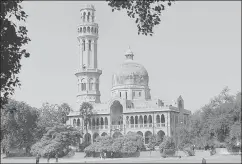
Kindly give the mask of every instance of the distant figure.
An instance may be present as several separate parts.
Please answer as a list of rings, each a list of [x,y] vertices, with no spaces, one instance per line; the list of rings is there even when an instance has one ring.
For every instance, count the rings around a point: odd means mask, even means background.
[[[206,161],[203,157],[202,162],[202,164],[206,164]]]
[[[49,163],[50,159],[50,154],[48,154],[47,157],[47,163]]]
[[[58,153],[56,153],[55,158],[56,158],[56,162],[58,162]]]
[[[195,145],[193,145],[193,152],[195,149]]]
[[[40,155],[37,153],[36,160],[36,164],[39,164]]]

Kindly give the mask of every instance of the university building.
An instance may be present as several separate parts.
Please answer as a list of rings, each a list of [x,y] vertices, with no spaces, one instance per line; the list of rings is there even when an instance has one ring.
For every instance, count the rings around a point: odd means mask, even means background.
[[[187,124],[189,120],[190,111],[184,108],[184,99],[180,96],[174,101],[169,102],[161,99],[152,99],[151,97],[149,85],[149,76],[147,71],[144,66],[134,60],[134,54],[129,48],[124,55],[124,60],[120,67],[112,77],[112,83],[111,96],[109,101],[105,103],[100,102],[100,98],[101,94],[99,88],[100,77],[102,73],[102,70],[98,69],[98,60],[97,45],[99,31],[98,30],[98,25],[95,21],[95,10],[93,5],[87,5],[80,10],[81,16],[81,22],[78,28],[78,37],[80,53],[80,62],[78,70],[75,75],[76,75],[78,82],[77,105],[76,109],[68,115],[69,119],[67,124],[74,126],[85,132],[83,141],[89,142],[93,142],[97,136],[109,135],[115,137],[126,134],[130,132],[134,132],[143,136],[146,145],[148,142],[148,137],[153,134],[157,134],[161,139],[164,135],[171,136],[175,136],[175,127],[181,124]],[[79,114],[79,109],[82,102],[89,102],[93,104],[93,108],[94,115],[88,123],[88,133],[86,133],[84,123]]]

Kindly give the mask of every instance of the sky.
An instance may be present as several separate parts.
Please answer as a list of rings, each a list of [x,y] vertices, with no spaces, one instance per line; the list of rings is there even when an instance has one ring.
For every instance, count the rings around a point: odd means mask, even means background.
[[[20,101],[24,101],[30,105],[39,108],[45,102],[60,104],[66,102],[75,108],[77,89],[77,79],[75,73],[79,66],[78,60],[79,56],[77,34],[77,27],[80,23],[80,10],[84,4],[94,4],[96,11],[96,21],[99,25],[98,54],[98,64],[103,73],[100,77],[100,83],[101,101],[106,102],[111,98],[112,76],[125,59],[124,52],[130,47],[134,54],[134,60],[143,65],[147,70],[149,74],[149,84],[152,98],[158,98],[168,101],[175,100],[181,95],[184,100],[184,106],[193,112],[208,103],[211,98],[219,94],[225,86],[229,86],[232,95],[241,90],[241,6],[239,1],[215,1],[211,2],[207,1],[179,1],[169,7],[162,13],[161,20],[161,24],[155,27],[153,36],[146,36],[138,35],[138,31],[134,20],[128,17],[125,11],[120,11],[112,12],[106,1],[91,1],[87,2],[83,1],[24,1],[22,4],[24,11],[29,15],[27,19],[26,24],[31,41],[26,47],[31,56],[21,60],[22,68],[19,76],[22,85],[21,88],[16,88],[15,94],[13,98]]]

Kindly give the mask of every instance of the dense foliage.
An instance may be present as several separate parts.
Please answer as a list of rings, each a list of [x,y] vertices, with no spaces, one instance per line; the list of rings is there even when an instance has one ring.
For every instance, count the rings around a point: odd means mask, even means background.
[[[240,146],[238,143],[241,143],[241,91],[235,95],[231,95],[228,88],[226,86],[219,95],[212,98],[210,102],[204,106],[199,110],[192,114],[191,118],[191,122],[189,127],[178,127],[177,131],[177,135],[179,139],[178,142],[179,148],[182,149],[190,144],[195,144],[196,148],[203,149],[203,148],[222,147],[226,147],[230,150],[235,149]]]
[[[40,109],[34,108],[25,103],[9,99],[7,104],[3,105],[3,110],[1,110],[1,147],[6,151],[10,151],[10,154],[12,149],[19,150],[25,150],[25,155],[30,155],[30,150],[32,145],[39,141],[43,138],[50,128],[57,126],[63,126],[67,118],[67,115],[71,109],[69,105],[65,103],[58,105],[52,105],[45,102]],[[47,142],[57,142],[55,140]],[[22,156],[21,154],[17,154]]]
[[[32,145],[35,141],[36,143],[36,133],[37,123],[36,121],[38,117],[38,112],[36,108],[34,108],[23,102],[19,102],[14,100],[9,99],[9,103],[5,105],[3,110],[1,110],[1,147],[5,147],[5,150],[9,150],[11,148],[16,148],[25,149],[27,154],[29,152],[31,144]]]
[[[163,10],[168,6],[165,5],[171,6],[172,2],[176,1],[174,0],[170,0],[164,1],[166,0],[158,1],[141,1],[125,0],[121,1],[115,0],[106,0],[108,1],[108,5],[112,8],[112,11],[115,11],[126,10],[128,16],[132,19],[134,19],[138,29],[138,34],[146,35],[148,34],[152,36],[154,26],[159,25],[161,21],[160,17]]]
[[[175,155],[176,150],[175,146],[175,142],[173,138],[171,137],[166,136],[163,138],[163,142],[159,145],[160,152],[162,156],[162,157],[173,156]]]
[[[150,148],[148,149],[154,151],[155,149],[156,144],[157,146],[157,137],[154,135],[150,135],[149,138],[147,147]]]
[[[111,155],[107,157],[121,157],[134,155],[135,153],[140,151],[142,149],[143,145],[143,137],[135,133],[131,133],[123,136],[119,136],[118,138],[112,138],[108,136],[101,136],[96,139],[96,142],[95,142],[89,146],[84,150],[88,157],[89,156],[95,156],[94,154],[98,152],[98,153],[102,153],[104,152]]]
[[[38,154],[37,153],[44,157],[47,157],[48,155],[51,157],[55,157],[56,153],[60,157],[67,155],[71,150],[69,147],[69,146],[74,144],[78,142],[79,138],[81,137],[81,133],[79,131],[72,127],[63,125],[58,125],[50,128],[48,128],[47,133],[44,134],[44,135],[39,142],[35,143],[31,148],[31,153],[34,155]]]
[[[16,75],[20,72],[21,66],[20,61],[23,56],[27,58],[31,55],[29,54],[24,47],[30,40],[27,35],[28,31],[25,26],[19,24],[26,21],[27,15],[23,10],[20,4],[21,4],[22,0],[17,0],[13,1],[1,1],[1,10],[0,21],[1,27],[0,31],[1,41],[0,45],[1,59],[1,98],[0,105],[3,110],[2,106],[7,103],[7,101],[10,95],[13,95],[15,86],[20,86],[20,80]]]

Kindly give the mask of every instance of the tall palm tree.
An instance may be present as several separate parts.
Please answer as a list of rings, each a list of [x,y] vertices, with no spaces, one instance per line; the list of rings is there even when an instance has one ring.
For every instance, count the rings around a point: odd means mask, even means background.
[[[85,128],[86,128],[86,133],[88,133],[88,129],[87,127],[88,123],[93,115],[93,107],[91,103],[87,102],[83,102],[80,107],[80,117],[83,119]]]

